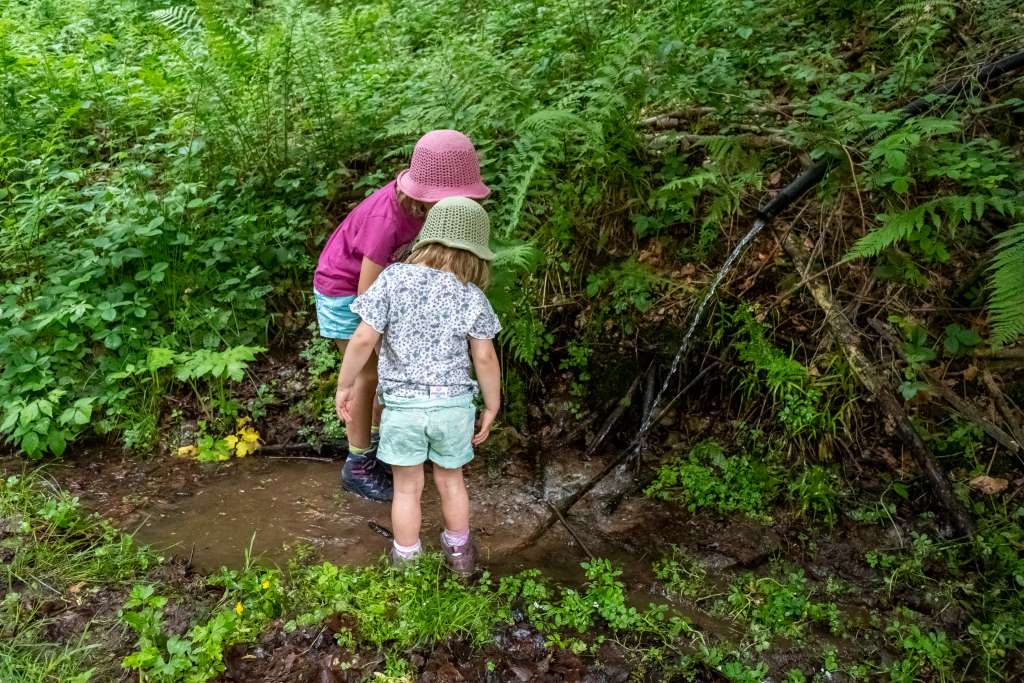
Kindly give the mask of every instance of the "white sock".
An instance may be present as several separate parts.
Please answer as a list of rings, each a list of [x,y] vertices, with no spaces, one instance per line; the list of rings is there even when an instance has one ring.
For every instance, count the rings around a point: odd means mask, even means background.
[[[417,556],[421,551],[421,544],[418,539],[415,544],[408,546],[402,546],[396,541],[393,542],[393,546],[397,555],[404,559],[411,559]]]
[[[458,547],[466,545],[469,541],[470,531],[468,528],[466,530],[459,532],[452,531],[445,528],[443,533],[444,541],[450,546]]]

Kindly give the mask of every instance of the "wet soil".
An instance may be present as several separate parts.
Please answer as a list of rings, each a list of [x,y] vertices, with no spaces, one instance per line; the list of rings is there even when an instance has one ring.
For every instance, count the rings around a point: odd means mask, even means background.
[[[547,646],[542,635],[528,623],[518,623],[499,629],[491,643],[478,647],[463,639],[449,639],[428,650],[410,652],[409,662],[419,673],[416,680],[422,683],[482,683],[525,682],[626,683],[631,671],[621,650],[613,643],[605,643],[595,657],[584,659],[566,650]],[[333,637],[336,632],[352,626],[336,616],[319,627],[302,628],[289,635],[273,624],[257,647],[234,647],[225,654],[227,670],[219,680],[226,682],[264,681],[269,682],[354,683],[366,680],[367,673],[382,662],[380,657],[366,652],[352,653],[339,647]]]
[[[838,575],[855,588],[839,607],[851,624],[867,622],[867,611],[884,610],[890,601],[877,593],[878,577],[862,562],[866,550],[887,544],[883,530],[850,524],[816,541],[814,553],[807,553],[806,527],[781,520],[770,527],[739,516],[727,519],[683,510],[639,496],[627,496],[611,514],[608,505],[639,476],[634,466],[623,466],[581,501],[565,518],[575,535],[558,523],[527,551],[511,552],[550,511],[545,501],[558,501],[605,466],[602,457],[585,458],[568,446],[544,455],[542,471],[521,447],[482,453],[466,470],[472,522],[484,567],[499,576],[537,567],[557,583],[581,585],[588,551],[621,567],[631,603],[641,608],[652,602],[668,603],[711,643],[742,643],[746,629],[711,609],[711,599],[686,600],[665,595],[653,576],[651,564],[677,545],[706,570],[709,594],[721,595],[741,571],[763,572],[770,560],[784,558],[818,583]],[[340,491],[340,462],[321,459],[250,457],[225,463],[200,463],[163,454],[146,461],[113,449],[96,448],[47,467],[45,472],[92,509],[154,548],[174,557],[182,591],[194,604],[170,604],[165,617],[168,629],[183,632],[207,598],[201,588],[184,583],[220,566],[239,567],[250,556],[282,566],[300,545],[313,547],[319,557],[340,564],[368,565],[381,559],[391,542],[378,531],[390,527],[389,508]],[[422,681],[623,681],[630,675],[622,653],[608,642],[597,655],[584,658],[547,645],[529,624],[519,623],[500,630],[492,643],[478,649],[452,640],[409,655]],[[345,625],[328,622],[290,633],[272,624],[258,644],[230,650],[223,681],[361,681],[381,664],[375,652],[343,652],[331,635]],[[122,604],[124,596],[102,589],[45,607],[54,618],[51,636],[55,642],[71,642],[94,618],[111,619],[110,607]],[[774,672],[797,668],[813,672],[821,663],[808,657],[810,650],[780,641],[768,657]],[[428,475],[423,501],[425,546],[436,549],[441,526],[438,496]],[[24,461],[0,458],[0,471],[20,471]],[[131,644],[126,642],[109,645],[119,653]],[[814,639],[829,642],[828,633],[814,634]],[[842,653],[852,645],[835,642]],[[705,680],[719,680],[709,671]],[[877,647],[866,641],[856,646]]]
[[[146,462],[111,451],[99,451],[47,467],[46,472],[90,508],[159,551],[186,560],[198,571],[212,571],[222,566],[241,567],[248,552],[253,558],[283,566],[301,544],[315,549],[322,558],[336,563],[363,565],[378,561],[391,543],[380,531],[390,529],[390,507],[343,492],[339,485],[340,462],[297,458],[269,458],[254,456],[232,462],[204,464],[165,455]],[[466,468],[467,485],[470,491],[472,524],[483,566],[500,576],[537,566],[556,581],[578,583],[582,577],[581,563],[589,557],[563,526],[553,527],[533,549],[510,553],[549,512],[541,491],[532,485],[533,475],[521,459],[509,459],[497,468],[481,457]],[[568,521],[592,553],[611,559],[625,568],[625,576],[639,582],[649,578],[650,550],[636,554],[634,544],[617,540],[611,532],[616,529],[586,515],[586,506],[581,506],[581,516],[571,515]],[[442,527],[438,494],[430,482],[429,475],[423,498],[423,544],[435,550]],[[548,497],[557,500],[560,491],[571,490],[575,477],[548,487]],[[14,459],[0,462],[0,469],[17,472],[24,464]],[[582,471],[602,465],[596,458],[583,466]]]

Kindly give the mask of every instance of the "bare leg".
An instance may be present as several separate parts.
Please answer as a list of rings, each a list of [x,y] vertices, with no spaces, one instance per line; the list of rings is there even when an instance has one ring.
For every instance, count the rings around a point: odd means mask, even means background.
[[[352,419],[346,423],[346,432],[349,445],[357,448],[364,449],[370,447],[370,427],[373,416],[376,390],[378,381],[377,368],[377,355],[373,354],[355,380],[352,405]],[[337,340],[338,347],[343,356],[347,344],[347,340]]]
[[[469,530],[469,507],[468,494],[465,487],[462,468],[452,469],[446,469],[435,464],[433,468],[434,481],[441,498],[442,513],[446,530],[453,532],[465,532]]]
[[[394,493],[391,513],[394,539],[397,544],[404,546],[413,546],[419,541],[421,522],[421,496],[424,484],[424,474],[422,464],[413,466],[392,466]]]

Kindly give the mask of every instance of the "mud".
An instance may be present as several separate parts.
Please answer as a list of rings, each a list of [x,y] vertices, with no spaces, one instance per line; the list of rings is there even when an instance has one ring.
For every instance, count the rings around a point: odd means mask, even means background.
[[[101,449],[47,467],[46,473],[90,508],[159,551],[188,562],[199,572],[243,565],[247,556],[282,567],[300,544],[312,547],[326,560],[343,564],[365,565],[378,561],[390,544],[372,525],[391,528],[389,505],[368,501],[341,491],[339,484],[340,462],[251,456],[227,463],[205,464],[166,455],[147,461]],[[554,580],[576,584],[583,580],[580,564],[589,557],[561,524],[550,530],[539,544],[525,551],[510,553],[549,511],[539,490],[532,486],[533,475],[523,458],[512,457],[497,466],[486,458],[478,458],[466,468],[471,503],[471,519],[483,566],[496,575],[508,575],[527,568],[540,568]],[[617,538],[618,524],[607,525],[592,518],[587,504],[567,519],[590,551],[624,566],[626,579],[638,584],[649,580],[652,545],[637,553],[635,545]],[[430,482],[429,474],[423,497],[424,546],[436,549],[442,528],[438,494]],[[0,469],[19,472],[24,463],[10,459],[0,462]],[[576,454],[566,454],[566,460],[579,459]],[[587,466],[602,466],[595,458]]]
[[[504,627],[496,633],[492,642],[478,648],[464,639],[449,639],[428,650],[410,652],[409,661],[417,672],[416,680],[422,683],[501,683],[505,682],[626,683],[631,670],[621,649],[615,643],[605,642],[594,657],[582,658],[566,650],[545,645],[543,636],[526,622]],[[338,631],[353,626],[336,616],[319,627],[302,628],[288,635],[275,623],[257,646],[251,647],[233,647],[227,653],[225,659],[227,670],[218,680],[226,682],[262,681],[266,682],[353,683],[364,680],[383,661],[376,654],[365,652],[352,653],[339,647],[333,637]]]
[[[536,567],[557,583],[581,585],[587,550],[622,567],[630,604],[667,603],[697,629],[708,644],[743,642],[745,629],[713,610],[709,600],[688,601],[665,594],[655,580],[650,565],[676,544],[706,569],[709,594],[721,595],[740,571],[762,572],[769,561],[785,558],[817,583],[838,575],[855,588],[839,605],[849,624],[866,626],[872,613],[890,608],[892,600],[877,593],[878,577],[863,563],[864,551],[885,544],[884,530],[849,524],[817,539],[813,555],[796,536],[806,531],[783,518],[770,527],[741,517],[725,519],[668,506],[638,495],[625,498],[614,514],[607,514],[607,505],[637,474],[633,469],[620,470],[576,505],[565,520],[587,547],[581,547],[560,523],[551,529],[538,544],[524,552],[510,552],[549,511],[544,499],[557,500],[604,466],[602,458],[583,459],[570,448],[561,453],[549,453],[547,467],[539,474],[522,451],[480,457],[467,468],[473,524],[484,567],[501,576]],[[342,492],[338,484],[340,462],[254,456],[222,464],[202,464],[165,455],[146,461],[101,448],[46,468],[48,475],[121,528],[175,559],[166,570],[185,598],[168,604],[164,622],[168,633],[183,633],[209,600],[201,586],[203,573],[223,566],[240,567],[248,556],[282,566],[300,545],[311,546],[321,558],[337,563],[362,565],[378,562],[390,543],[373,526],[390,528],[389,508]],[[475,681],[626,681],[630,676],[626,658],[608,641],[595,656],[583,657],[547,645],[529,623],[519,623],[502,628],[482,649],[454,639],[408,655],[419,680],[440,682]],[[363,680],[382,664],[376,652],[344,652],[332,635],[346,626],[329,619],[322,624],[288,633],[273,623],[257,645],[231,649],[222,681],[312,681],[319,683]],[[55,642],[72,642],[94,619],[110,620],[125,597],[115,588],[99,590],[43,606],[52,619],[48,637]],[[797,668],[813,672],[821,663],[808,657],[808,648],[779,641],[765,657],[774,672]],[[424,496],[424,544],[435,549],[441,528],[438,496],[429,481]],[[963,615],[921,603],[918,610],[947,622],[958,622]],[[0,461],[0,470],[22,470],[22,461]],[[125,655],[131,643],[110,643],[111,650]],[[812,634],[816,641],[833,642],[825,632]],[[696,680],[721,680],[708,670]],[[864,641],[856,646],[877,648],[880,643]],[[845,651],[851,644],[835,641],[838,650]]]

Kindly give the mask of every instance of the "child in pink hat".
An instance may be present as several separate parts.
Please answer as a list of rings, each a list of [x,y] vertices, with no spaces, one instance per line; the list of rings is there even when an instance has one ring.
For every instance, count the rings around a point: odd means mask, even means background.
[[[317,316],[321,336],[335,339],[342,354],[361,319],[349,308],[356,296],[366,291],[397,253],[417,237],[429,209],[439,200],[452,195],[481,199],[491,192],[482,181],[477,153],[469,137],[455,130],[435,130],[424,135],[415,146],[409,168],[401,172],[396,179],[373,193],[348,214],[331,236],[320,255],[313,282]],[[356,378],[349,405],[349,419],[345,420],[350,452],[342,469],[342,484],[345,489],[373,500],[387,501],[392,499],[392,479],[388,467],[377,460],[374,421],[374,399],[377,387],[377,361],[373,356]]]

